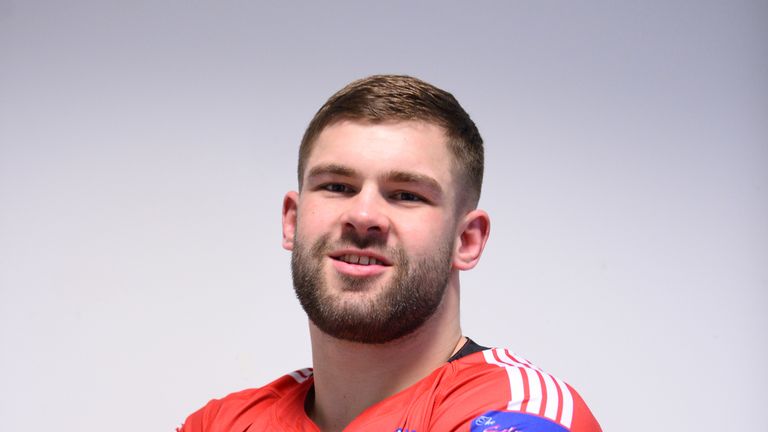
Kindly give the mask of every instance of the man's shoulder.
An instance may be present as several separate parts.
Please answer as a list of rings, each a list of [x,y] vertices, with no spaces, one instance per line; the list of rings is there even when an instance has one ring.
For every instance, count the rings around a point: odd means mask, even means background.
[[[312,377],[312,368],[307,368],[294,371],[284,375],[261,387],[247,389],[231,393],[222,398],[213,400],[208,403],[215,402],[218,407],[229,407],[241,405],[251,405],[261,401],[278,400],[302,386],[308,380]]]
[[[458,359],[450,364],[450,376],[443,391],[444,397],[436,418],[448,418],[457,413],[466,412],[471,418],[461,419],[468,420],[480,430],[491,426],[508,427],[526,425],[533,430],[600,432],[600,427],[589,409],[577,391],[558,377],[546,372],[531,362],[509,350],[500,348],[489,348]],[[542,428],[543,423],[549,425],[551,429]]]
[[[211,400],[201,408],[189,416],[176,432],[198,432],[202,431],[211,432],[237,430],[238,423],[250,424],[257,419],[251,418],[254,414],[265,413],[280,401],[297,393],[306,388],[311,380],[312,374],[312,369],[301,369],[285,375],[262,387],[246,389],[229,394],[221,398]]]

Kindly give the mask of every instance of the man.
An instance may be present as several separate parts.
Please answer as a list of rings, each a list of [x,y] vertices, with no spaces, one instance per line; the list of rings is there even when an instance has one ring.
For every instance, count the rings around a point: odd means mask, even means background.
[[[299,191],[286,193],[283,205],[283,248],[292,251],[293,287],[308,316],[314,368],[293,372],[261,388],[242,391],[211,402],[188,418],[180,432],[343,431],[425,432],[476,431],[598,432],[600,427],[578,394],[571,387],[506,350],[483,348],[462,335],[459,320],[459,271],[472,269],[479,260],[490,233],[489,215],[477,208],[483,175],[483,144],[476,126],[451,94],[408,76],[374,76],[351,83],[329,99],[309,124],[300,147],[298,169]]]

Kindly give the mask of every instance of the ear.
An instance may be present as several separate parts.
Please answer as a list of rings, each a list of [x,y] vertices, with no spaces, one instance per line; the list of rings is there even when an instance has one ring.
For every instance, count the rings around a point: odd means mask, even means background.
[[[487,213],[482,210],[477,209],[471,211],[465,215],[458,227],[458,236],[454,252],[453,263],[454,268],[460,270],[468,270],[474,268],[479,261],[490,234],[490,219]]]
[[[298,203],[299,197],[298,192],[290,191],[284,197],[282,209],[282,245],[284,249],[292,251],[294,246],[294,240],[296,231],[297,215]]]

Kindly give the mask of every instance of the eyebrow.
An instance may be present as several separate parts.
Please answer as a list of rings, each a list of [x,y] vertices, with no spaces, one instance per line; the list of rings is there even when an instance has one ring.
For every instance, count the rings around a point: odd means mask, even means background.
[[[311,168],[307,176],[309,178],[315,177],[323,175],[338,175],[348,177],[355,177],[358,173],[357,171],[349,167],[343,165],[330,163],[316,166]]]
[[[427,175],[406,171],[392,170],[384,175],[383,178],[390,182],[399,183],[408,183],[421,185],[429,189],[439,197],[443,195],[443,190],[438,181]]]

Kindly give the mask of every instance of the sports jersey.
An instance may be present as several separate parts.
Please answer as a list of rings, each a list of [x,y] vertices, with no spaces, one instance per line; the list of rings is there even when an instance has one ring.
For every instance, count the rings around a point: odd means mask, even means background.
[[[486,349],[469,340],[458,353],[427,376],[406,389],[367,408],[346,427],[344,431],[403,432],[515,432],[600,432],[601,428],[579,394],[567,384],[505,349]],[[303,369],[288,374],[261,388],[245,390],[211,401],[201,409],[189,416],[177,432],[246,432],[279,431],[292,432],[305,431],[320,432],[305,412],[305,399],[313,387],[312,369]]]

